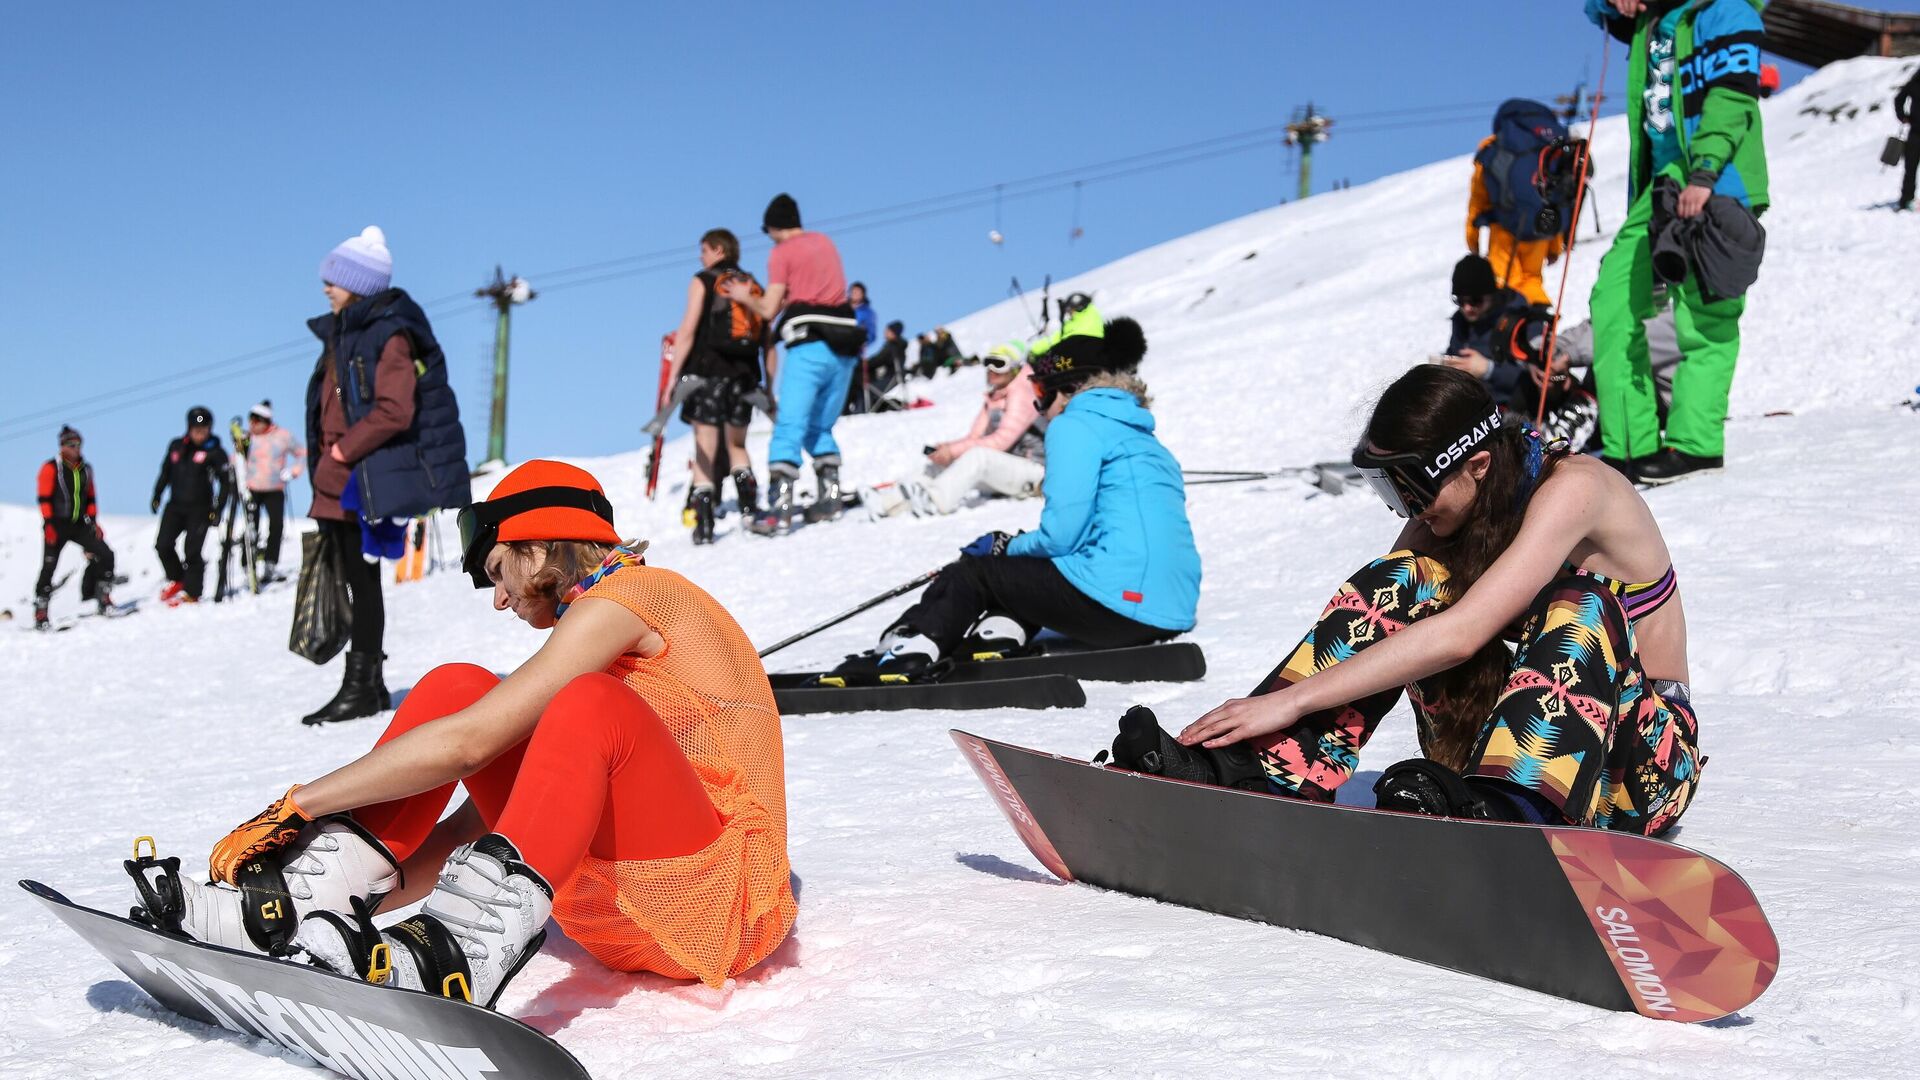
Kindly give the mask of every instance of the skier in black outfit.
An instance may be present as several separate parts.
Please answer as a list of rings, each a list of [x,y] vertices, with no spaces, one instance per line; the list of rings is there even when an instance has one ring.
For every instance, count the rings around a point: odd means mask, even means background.
[[[92,467],[81,456],[82,439],[78,431],[64,426],[59,433],[59,455],[43,464],[38,475],[37,496],[43,522],[43,565],[34,592],[36,629],[49,627],[48,613],[55,569],[66,543],[79,544],[88,562],[80,585],[83,600],[97,600],[102,615],[110,612],[113,606],[108,590],[116,561],[98,524]]]
[[[1566,440],[1576,448],[1583,447],[1595,431],[1598,410],[1591,394],[1568,379],[1568,353],[1555,349],[1555,380],[1543,380],[1543,353],[1553,317],[1550,307],[1535,303],[1515,289],[1500,286],[1491,261],[1472,253],[1456,264],[1451,283],[1457,309],[1451,319],[1451,334],[1446,353],[1435,361],[1481,379],[1499,407],[1532,425],[1539,416],[1541,429],[1552,438]],[[1547,400],[1544,413],[1539,408],[1543,385]]]
[[[1920,100],[1920,67],[1916,67],[1912,77],[1896,95],[1894,103],[1896,118],[1902,123],[1908,125],[1904,149],[1904,169],[1900,198],[1895,208],[1899,211],[1912,211],[1916,192],[1916,172],[1920,170],[1920,135],[1915,129],[1915,103]]]
[[[162,515],[155,546],[169,583],[160,596],[167,604],[197,603],[202,591],[205,564],[203,551],[205,535],[230,497],[230,460],[212,430],[212,414],[205,406],[195,406],[187,412],[187,434],[169,443],[150,502],[150,510]],[[176,542],[184,535],[185,559],[176,550]],[[172,490],[162,513],[162,495]]]

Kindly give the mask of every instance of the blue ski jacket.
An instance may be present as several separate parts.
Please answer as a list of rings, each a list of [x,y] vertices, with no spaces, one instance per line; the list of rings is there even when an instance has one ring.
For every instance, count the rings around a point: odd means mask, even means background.
[[[1099,388],[1076,393],[1047,429],[1045,443],[1047,467],[1043,485],[1044,504],[1038,529],[1016,536],[1006,549],[1009,556],[1047,557],[1079,591],[1108,609],[1142,624],[1177,632],[1195,626],[1202,566],[1186,511],[1180,464],[1156,438],[1154,417],[1128,392],[1114,388]]]

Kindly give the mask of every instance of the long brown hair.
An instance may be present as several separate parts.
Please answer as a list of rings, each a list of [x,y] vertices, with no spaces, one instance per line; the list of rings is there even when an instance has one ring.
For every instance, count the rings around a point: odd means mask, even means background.
[[[1368,424],[1367,439],[1384,453],[1413,452],[1431,458],[1493,412],[1496,405],[1481,379],[1445,366],[1423,364],[1408,371],[1385,390]],[[1460,599],[1510,545],[1523,522],[1527,485],[1525,428],[1507,423],[1474,449],[1490,453],[1489,465],[1460,529],[1429,553],[1448,569],[1447,589],[1453,601]],[[1456,769],[1463,768],[1477,735],[1491,713],[1507,677],[1511,655],[1496,636],[1466,662],[1421,681],[1421,691],[1431,728],[1423,739],[1426,756]]]

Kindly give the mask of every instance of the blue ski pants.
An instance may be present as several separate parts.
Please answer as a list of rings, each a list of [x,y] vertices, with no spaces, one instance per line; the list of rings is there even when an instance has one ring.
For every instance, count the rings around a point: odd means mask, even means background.
[[[778,377],[778,415],[767,452],[770,464],[785,463],[797,471],[804,453],[813,458],[837,457],[839,450],[831,431],[845,404],[858,359],[837,354],[823,342],[811,341],[786,348]]]

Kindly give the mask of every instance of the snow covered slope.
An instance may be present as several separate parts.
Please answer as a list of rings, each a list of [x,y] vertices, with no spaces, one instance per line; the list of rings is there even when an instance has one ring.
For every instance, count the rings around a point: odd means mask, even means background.
[[[1711,766],[1679,837],[1745,873],[1778,930],[1784,961],[1771,991],[1739,1017],[1692,1029],[1610,1014],[1302,935],[1054,882],[1029,858],[944,735],[948,726],[1084,756],[1109,740],[1114,716],[1138,700],[1178,723],[1248,688],[1294,641],[1338,581],[1393,535],[1394,522],[1371,496],[1313,497],[1293,482],[1192,488],[1189,504],[1207,570],[1198,631],[1214,674],[1200,685],[1089,688],[1090,706],[1073,712],[798,717],[786,725],[793,864],[802,883],[798,932],[768,964],[720,992],[606,971],[564,939],[536,958],[503,1005],[569,1045],[597,1077],[1115,1075],[1897,1075],[1920,1057],[1920,849],[1910,823],[1916,792],[1920,551],[1912,543],[1920,490],[1920,416],[1893,408],[1918,377],[1920,217],[1886,212],[1896,179],[1874,162],[1893,124],[1884,103],[1914,62],[1861,61],[1828,68],[1765,106],[1774,178],[1768,261],[1750,302],[1725,473],[1651,493],[1687,593],[1694,685]],[[1,629],[0,847],[9,876],[40,878],[109,910],[130,902],[117,862],[142,832],[189,860],[280,791],[366,749],[377,721],[312,732],[292,722],[331,693],[339,668],[315,669],[283,650],[291,597],[286,591],[219,607],[151,612],[46,638]],[[1469,164],[1465,157],[1220,225],[1063,283],[1144,324],[1161,434],[1189,468],[1266,468],[1344,456],[1372,390],[1443,342]],[[624,533],[654,538],[651,560],[686,572],[729,605],[755,640],[770,641],[946,559],[978,532],[1032,526],[1036,503],[994,503],[942,521],[842,522],[771,543],[733,535],[694,550],[677,524],[685,441],[671,445],[660,501],[641,498],[643,453],[585,462],[609,486]],[[0,1062],[9,1077],[311,1076],[270,1049],[172,1021],[14,891],[0,891]],[[449,659],[512,667],[538,639],[445,574],[388,591],[390,683],[399,689]],[[921,445],[963,430],[977,402],[978,370],[932,383],[937,408],[842,422],[850,481],[866,483],[914,465]],[[0,591],[17,610],[38,565],[31,510],[0,512]],[[815,666],[869,644],[892,606],[779,654],[777,668]],[[1414,751],[1404,711],[1387,720],[1343,798],[1364,803],[1373,771]],[[1625,129],[1615,120],[1597,133],[1602,219],[1620,220]],[[969,352],[1028,329],[1012,301],[951,324]],[[1568,314],[1579,318],[1606,238],[1585,233],[1573,258]],[[150,522],[108,523],[127,564],[150,567]]]

